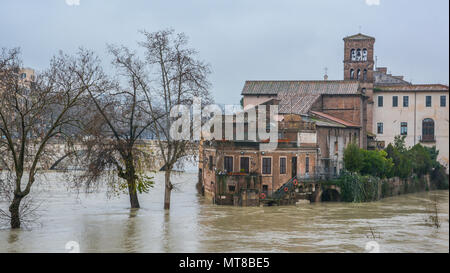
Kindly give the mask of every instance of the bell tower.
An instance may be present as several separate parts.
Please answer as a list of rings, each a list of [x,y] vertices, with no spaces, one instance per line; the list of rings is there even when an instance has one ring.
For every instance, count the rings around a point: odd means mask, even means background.
[[[357,80],[363,82],[368,82],[373,83],[374,55],[374,48],[375,38],[359,33],[358,34],[350,36],[344,38],[344,80]]]
[[[359,86],[362,96],[360,108],[361,110],[361,134],[360,138],[363,147],[367,148],[369,133],[373,133],[373,109],[374,103],[373,98],[374,72],[374,48],[375,38],[359,33],[358,34],[350,36],[344,38],[344,80],[354,80],[359,81]]]

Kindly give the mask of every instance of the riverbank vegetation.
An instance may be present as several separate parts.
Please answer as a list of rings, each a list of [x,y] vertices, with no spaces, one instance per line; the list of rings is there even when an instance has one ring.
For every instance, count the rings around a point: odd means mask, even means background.
[[[390,183],[398,177],[402,187],[401,192],[408,193],[427,190],[434,189],[449,189],[449,177],[446,173],[446,168],[437,161],[439,151],[434,147],[425,147],[421,144],[417,144],[409,148],[405,146],[405,136],[397,136],[393,144],[389,144],[384,150],[368,150],[360,149],[356,144],[352,143],[348,145],[344,152],[344,164],[345,168],[342,172],[339,178],[332,182],[341,187],[341,200],[347,202],[364,202],[373,201],[393,194],[393,190]]]

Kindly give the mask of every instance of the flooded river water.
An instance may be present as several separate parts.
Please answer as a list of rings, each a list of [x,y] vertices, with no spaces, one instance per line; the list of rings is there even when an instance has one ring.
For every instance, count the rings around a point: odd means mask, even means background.
[[[34,192],[37,199],[41,201],[38,221],[26,229],[12,230],[4,226],[0,230],[0,252],[67,252],[66,247],[67,242],[76,241],[81,252],[365,252],[366,243],[373,241],[377,243],[381,252],[449,252],[449,191],[437,191],[393,197],[376,202],[359,204],[347,203],[320,203],[278,207],[233,207],[213,205],[195,192],[195,185],[197,178],[197,173],[183,173],[172,177],[178,189],[172,193],[172,209],[168,213],[163,210],[163,187],[164,175],[160,173],[156,174],[156,185],[149,193],[140,195],[141,209],[134,211],[130,210],[127,194],[116,198],[108,199],[104,191],[89,195],[69,193],[62,174],[50,173],[40,180]],[[433,227],[431,217],[436,200],[440,224],[440,228]],[[0,204],[3,209],[6,204]]]

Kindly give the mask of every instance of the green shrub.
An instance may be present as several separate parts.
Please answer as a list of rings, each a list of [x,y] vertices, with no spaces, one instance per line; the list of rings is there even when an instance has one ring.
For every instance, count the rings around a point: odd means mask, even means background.
[[[352,142],[345,148],[344,152],[344,156],[343,160],[344,160],[345,169],[351,172],[358,172],[361,170],[362,166],[363,154],[362,156],[361,150],[356,144]]]
[[[394,165],[392,159],[386,157],[388,155],[385,151],[371,150],[366,150],[358,148],[356,144],[352,143],[345,148],[344,153],[344,165],[346,170],[350,172],[355,172],[359,173],[363,175],[367,175],[374,176],[382,178],[388,177],[392,177],[393,173],[393,167]]]
[[[352,173],[344,171],[338,179],[337,182],[341,189],[341,200],[345,202],[365,202],[374,201],[378,199],[378,186],[380,182],[380,179],[370,176],[364,176],[356,173]]]

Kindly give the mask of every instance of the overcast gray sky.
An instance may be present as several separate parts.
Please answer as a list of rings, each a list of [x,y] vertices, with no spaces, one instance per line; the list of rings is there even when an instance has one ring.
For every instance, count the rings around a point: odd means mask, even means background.
[[[213,71],[211,78],[213,95],[218,103],[238,104],[241,90],[245,80],[309,80],[322,79],[326,66],[330,79],[343,79],[343,37],[361,32],[376,38],[375,51],[379,66],[386,66],[392,74],[404,75],[407,80],[416,83],[448,83],[449,76],[449,0],[443,0],[301,0],[157,0],[0,0],[0,47],[21,46],[25,65],[39,70],[47,66],[50,58],[60,50],[73,54],[80,45],[93,50],[104,58],[106,42],[136,47],[136,42],[142,39],[137,31],[141,29],[152,31],[173,27],[177,32],[185,32],[190,38],[190,45],[200,51],[200,58],[210,63]]]

